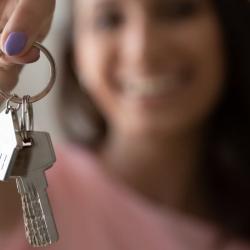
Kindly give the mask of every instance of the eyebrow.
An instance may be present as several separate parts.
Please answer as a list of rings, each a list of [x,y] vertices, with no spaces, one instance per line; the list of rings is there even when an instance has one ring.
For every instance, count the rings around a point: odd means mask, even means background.
[[[98,0],[96,4],[95,3],[95,8],[97,9],[105,7],[117,7],[118,5],[119,3],[120,5],[119,1],[115,0]]]
[[[121,3],[121,1],[117,0],[99,0],[94,4],[94,8],[98,10],[100,9],[107,8],[118,8]],[[179,3],[186,2],[197,3],[202,1],[204,0],[148,0],[148,3],[169,4],[179,2]]]
[[[158,3],[162,3],[166,4],[171,3],[180,3],[185,2],[183,3],[187,2],[196,3],[203,1],[204,0],[157,0]],[[155,2],[155,0],[152,0],[152,2]]]

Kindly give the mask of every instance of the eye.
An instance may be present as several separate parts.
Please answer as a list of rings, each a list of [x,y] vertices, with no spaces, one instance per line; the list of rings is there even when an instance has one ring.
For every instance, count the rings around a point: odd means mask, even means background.
[[[186,0],[180,1],[176,0],[174,1],[168,1],[160,3],[155,6],[154,14],[157,19],[162,20],[170,21],[173,20],[180,20],[192,17],[197,14],[199,5],[199,1],[191,0]]]
[[[119,28],[122,24],[124,20],[122,13],[121,13],[117,10],[103,10],[102,13],[98,13],[100,14],[96,17],[95,24],[96,28],[103,30],[113,30]]]

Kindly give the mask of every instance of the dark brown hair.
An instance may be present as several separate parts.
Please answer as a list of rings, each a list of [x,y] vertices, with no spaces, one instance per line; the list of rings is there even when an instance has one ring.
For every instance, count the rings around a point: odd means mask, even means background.
[[[207,192],[207,197],[218,220],[228,231],[250,240],[250,145],[250,41],[250,3],[246,0],[213,0],[224,31],[224,38],[229,64],[229,72],[224,96],[210,120],[210,128],[207,140],[203,166],[201,166],[202,175],[202,179]],[[73,59],[71,41],[69,41],[65,50],[64,70],[62,79],[62,83],[60,105],[62,111],[61,120],[63,125],[70,138],[75,142],[91,147],[93,149],[100,144],[107,133],[108,127],[106,122],[87,93],[80,88],[73,70]]]

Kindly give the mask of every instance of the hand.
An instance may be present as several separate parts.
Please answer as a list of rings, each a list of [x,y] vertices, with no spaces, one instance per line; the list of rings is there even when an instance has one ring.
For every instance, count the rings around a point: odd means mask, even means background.
[[[22,65],[33,62],[39,59],[40,53],[37,48],[32,47],[32,44],[36,41],[42,41],[48,33],[51,23],[55,7],[55,0],[1,0],[0,5],[0,30],[2,31],[0,39],[0,49],[4,52],[0,54],[0,89],[7,91],[9,91],[16,85],[19,74],[22,68]]]

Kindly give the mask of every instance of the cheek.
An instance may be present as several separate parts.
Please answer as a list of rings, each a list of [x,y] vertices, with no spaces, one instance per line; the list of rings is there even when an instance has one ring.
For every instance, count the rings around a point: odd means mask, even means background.
[[[197,77],[198,81],[198,78],[201,86],[200,91],[201,91],[200,95],[201,103],[203,97],[204,109],[212,109],[218,102],[221,97],[225,82],[227,65],[226,64],[226,58],[224,45],[222,35],[222,31],[221,33],[217,26],[213,26],[210,31],[205,32],[203,41],[200,45],[199,51],[197,48],[197,70],[198,72]]]
[[[183,33],[185,44],[183,44],[183,48],[192,60],[195,73],[194,76],[194,82],[193,86],[190,90],[192,95],[190,99],[190,110],[197,113],[195,115],[202,117],[207,116],[218,102],[221,96],[226,75],[226,59],[223,35],[218,21],[216,17],[210,16],[201,21],[195,26],[189,29],[187,27]]]
[[[112,107],[114,107],[112,91],[113,91],[112,84],[113,82],[112,77],[116,63],[116,50],[113,42],[107,41],[109,39],[98,39],[94,37],[90,36],[85,36],[81,38],[78,37],[75,43],[75,57],[77,69],[77,74],[82,85],[87,91],[91,97],[95,102],[100,110],[103,111],[104,115],[111,112]]]
[[[223,82],[226,72],[226,58],[225,54],[224,41],[222,36],[222,32],[219,27],[217,23],[211,21],[210,25],[204,26],[204,30],[200,31],[200,39],[194,36],[194,42],[191,41],[190,47],[197,61],[197,66],[200,71],[200,76],[203,80],[207,79],[207,82],[210,82],[209,86],[216,87],[219,83]]]
[[[87,38],[87,36],[84,40],[83,37],[78,37],[74,47],[75,47],[75,57],[77,68],[77,72],[80,79],[80,82],[86,84],[86,87],[93,88],[99,83],[98,79],[100,76],[100,71],[103,71],[103,65],[105,65],[103,56],[102,55],[103,60],[97,60],[99,57],[101,50],[100,52],[99,46],[96,46],[92,41],[92,40]]]

